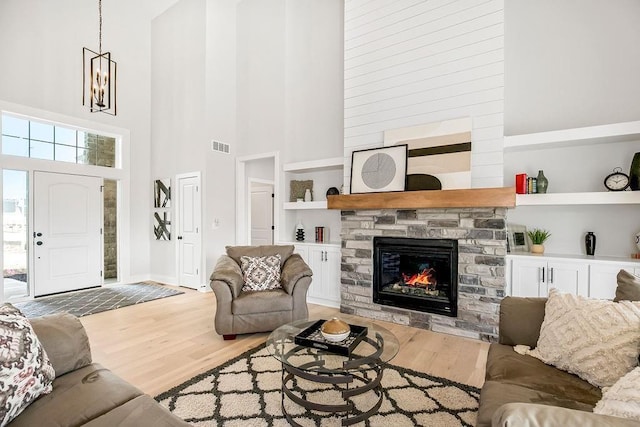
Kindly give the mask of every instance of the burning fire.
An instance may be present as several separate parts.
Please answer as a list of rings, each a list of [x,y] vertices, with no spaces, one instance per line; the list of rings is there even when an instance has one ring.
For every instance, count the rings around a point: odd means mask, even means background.
[[[422,270],[420,273],[409,276],[403,273],[402,272],[402,277],[405,284],[409,286],[418,287],[422,287],[432,289],[434,289],[437,283],[435,276],[436,271],[432,268]]]

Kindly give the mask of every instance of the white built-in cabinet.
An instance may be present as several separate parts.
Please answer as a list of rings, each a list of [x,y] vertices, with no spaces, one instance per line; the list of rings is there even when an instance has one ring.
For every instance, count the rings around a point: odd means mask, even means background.
[[[555,288],[562,292],[574,294],[592,298],[613,299],[617,285],[616,276],[622,268],[633,274],[640,275],[640,262],[609,257],[572,256],[556,255],[508,255],[506,273],[507,293],[512,296],[535,297],[547,297],[550,288]]]
[[[313,272],[312,282],[307,295],[307,302],[333,307],[340,307],[340,292],[341,284],[340,280],[341,272],[341,249],[339,244],[327,244],[305,243],[294,242],[295,250],[310,267]]]

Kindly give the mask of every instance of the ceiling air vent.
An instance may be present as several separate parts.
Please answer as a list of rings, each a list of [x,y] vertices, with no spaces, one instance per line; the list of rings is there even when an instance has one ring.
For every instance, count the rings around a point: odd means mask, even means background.
[[[227,154],[230,154],[230,146],[229,144],[213,140],[211,142],[211,147],[212,151],[215,151]]]

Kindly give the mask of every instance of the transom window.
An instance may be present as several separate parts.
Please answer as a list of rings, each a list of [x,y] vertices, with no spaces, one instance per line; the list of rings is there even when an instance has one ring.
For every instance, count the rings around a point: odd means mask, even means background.
[[[51,123],[42,122],[2,113],[2,154],[65,162],[100,166],[112,168],[116,167],[116,142],[115,138],[88,132]]]

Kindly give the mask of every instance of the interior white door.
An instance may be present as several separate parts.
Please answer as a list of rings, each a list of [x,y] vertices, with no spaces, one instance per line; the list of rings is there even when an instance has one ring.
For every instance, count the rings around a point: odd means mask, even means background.
[[[267,184],[257,184],[253,183],[251,186],[251,213],[251,245],[273,245],[273,185]]]
[[[33,242],[34,264],[34,295],[39,296],[102,285],[102,231],[103,217],[102,178],[35,171],[34,176],[34,221]]]
[[[199,289],[201,282],[200,276],[201,254],[201,212],[200,179],[200,175],[183,175],[177,177],[178,189],[178,219],[177,223],[178,229],[177,237],[178,247],[178,275],[179,285],[195,289]]]

